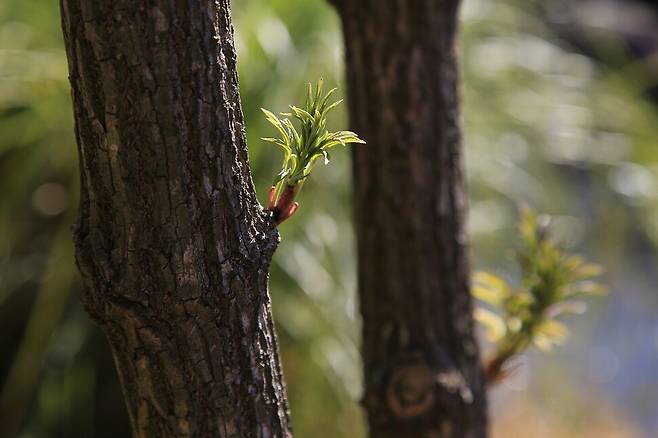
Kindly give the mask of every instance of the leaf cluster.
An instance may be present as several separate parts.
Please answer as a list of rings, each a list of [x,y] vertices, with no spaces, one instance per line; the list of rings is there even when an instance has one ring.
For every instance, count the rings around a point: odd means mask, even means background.
[[[579,314],[585,312],[586,304],[578,299],[583,296],[604,293],[603,287],[592,279],[602,274],[602,268],[598,265],[587,263],[581,256],[564,254],[550,238],[547,227],[541,224],[537,215],[528,209],[524,209],[519,228],[521,244],[516,254],[521,270],[521,284],[514,289],[505,279],[489,273],[482,272],[475,274],[472,292],[477,299],[489,305],[494,311],[481,307],[476,310],[475,318],[485,326],[487,339],[496,343],[496,350],[489,371],[495,379],[506,361],[529,346],[534,345],[544,351],[550,350],[553,346],[562,344],[567,338],[569,333],[567,327],[556,319],[565,314]]]
[[[261,109],[265,115],[268,122],[274,126],[279,134],[279,138],[263,138],[262,140],[273,143],[281,148],[284,154],[281,171],[277,175],[274,183],[277,187],[277,193],[280,193],[283,186],[296,186],[302,183],[309,175],[315,163],[320,157],[324,158],[324,163],[328,164],[330,160],[329,149],[337,145],[345,145],[349,143],[366,143],[353,132],[349,131],[341,131],[331,132],[326,129],[328,113],[343,101],[339,100],[330,104],[330,97],[336,91],[336,87],[323,95],[323,82],[321,78],[315,90],[309,82],[304,109],[290,105],[291,113],[281,113],[282,119],[266,109]],[[295,127],[291,118],[297,122],[299,129]]]

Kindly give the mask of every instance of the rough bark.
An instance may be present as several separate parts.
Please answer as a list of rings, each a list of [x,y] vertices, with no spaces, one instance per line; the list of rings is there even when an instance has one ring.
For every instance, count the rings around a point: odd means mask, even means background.
[[[267,291],[268,269],[279,236],[256,200],[249,170],[236,72],[236,62],[228,0],[207,1],[61,0],[62,21],[69,65],[81,170],[81,197],[78,223],[75,228],[76,259],[83,278],[83,304],[109,338],[136,437],[265,437],[289,435],[289,418]]]
[[[364,400],[372,437],[480,437],[486,435],[486,405],[484,384],[473,327],[466,237],[464,227],[466,205],[459,120],[458,74],[455,46],[458,0],[424,0],[383,2],[376,0],[334,0],[342,19],[345,38],[351,126],[369,144],[354,148],[354,198],[358,251],[360,304],[363,317],[363,355],[366,386]]]

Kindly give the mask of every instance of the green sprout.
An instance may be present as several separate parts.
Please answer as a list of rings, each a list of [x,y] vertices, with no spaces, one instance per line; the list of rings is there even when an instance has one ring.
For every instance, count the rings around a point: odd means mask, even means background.
[[[284,154],[281,170],[278,174],[269,193],[268,208],[273,214],[274,220],[278,224],[288,218],[298,209],[299,205],[294,199],[319,158],[323,157],[325,165],[330,161],[329,149],[337,145],[345,145],[349,143],[366,143],[353,132],[349,131],[329,132],[326,127],[328,113],[343,101],[339,100],[330,104],[329,98],[336,91],[336,87],[323,95],[323,82],[320,78],[315,91],[309,82],[306,101],[304,109],[290,105],[291,113],[281,113],[284,118],[280,119],[273,113],[265,109],[261,109],[270,123],[275,127],[279,134],[280,138],[262,138],[262,140],[273,143],[281,148]],[[290,118],[296,119],[300,126],[298,132]]]
[[[603,287],[591,279],[602,274],[602,267],[586,262],[579,255],[565,255],[551,240],[546,226],[541,224],[536,214],[526,208],[523,212],[519,228],[522,244],[517,253],[522,275],[520,287],[514,288],[505,280],[490,273],[475,273],[472,293],[476,298],[494,308],[496,312],[480,307],[475,310],[475,319],[485,326],[487,339],[495,344],[495,351],[484,367],[487,379],[491,384],[502,380],[510,372],[505,370],[507,363],[515,356],[533,344],[543,351],[548,351],[555,345],[562,345],[569,335],[567,327],[555,318],[567,314],[581,314],[587,309],[585,303],[579,300],[582,296],[604,293]]]

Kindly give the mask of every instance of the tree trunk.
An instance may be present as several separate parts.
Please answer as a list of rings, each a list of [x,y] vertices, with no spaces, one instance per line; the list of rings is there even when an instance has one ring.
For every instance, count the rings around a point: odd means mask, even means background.
[[[458,0],[422,0],[382,2],[375,0],[334,0],[342,19],[345,37],[351,125],[369,144],[354,148],[354,179],[360,303],[363,317],[363,353],[366,388],[364,398],[371,434],[375,437],[486,437],[486,404],[483,378],[473,326],[466,238],[464,224],[466,203],[459,122],[458,76],[455,49]]]
[[[76,259],[83,278],[83,304],[109,338],[127,404],[135,437],[276,437],[290,435],[289,417],[267,290],[268,269],[279,236],[256,200],[249,169],[236,72],[236,60],[228,0],[207,1],[61,0],[62,21],[69,65],[81,170],[81,204],[75,231]]]

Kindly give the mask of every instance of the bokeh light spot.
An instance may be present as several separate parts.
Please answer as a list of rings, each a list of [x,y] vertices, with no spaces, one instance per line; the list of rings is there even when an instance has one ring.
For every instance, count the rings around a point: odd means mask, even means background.
[[[34,209],[39,213],[46,216],[55,216],[63,212],[67,207],[69,195],[68,194],[68,190],[62,184],[54,183],[45,183],[37,188],[34,192],[32,198],[32,204]]]

